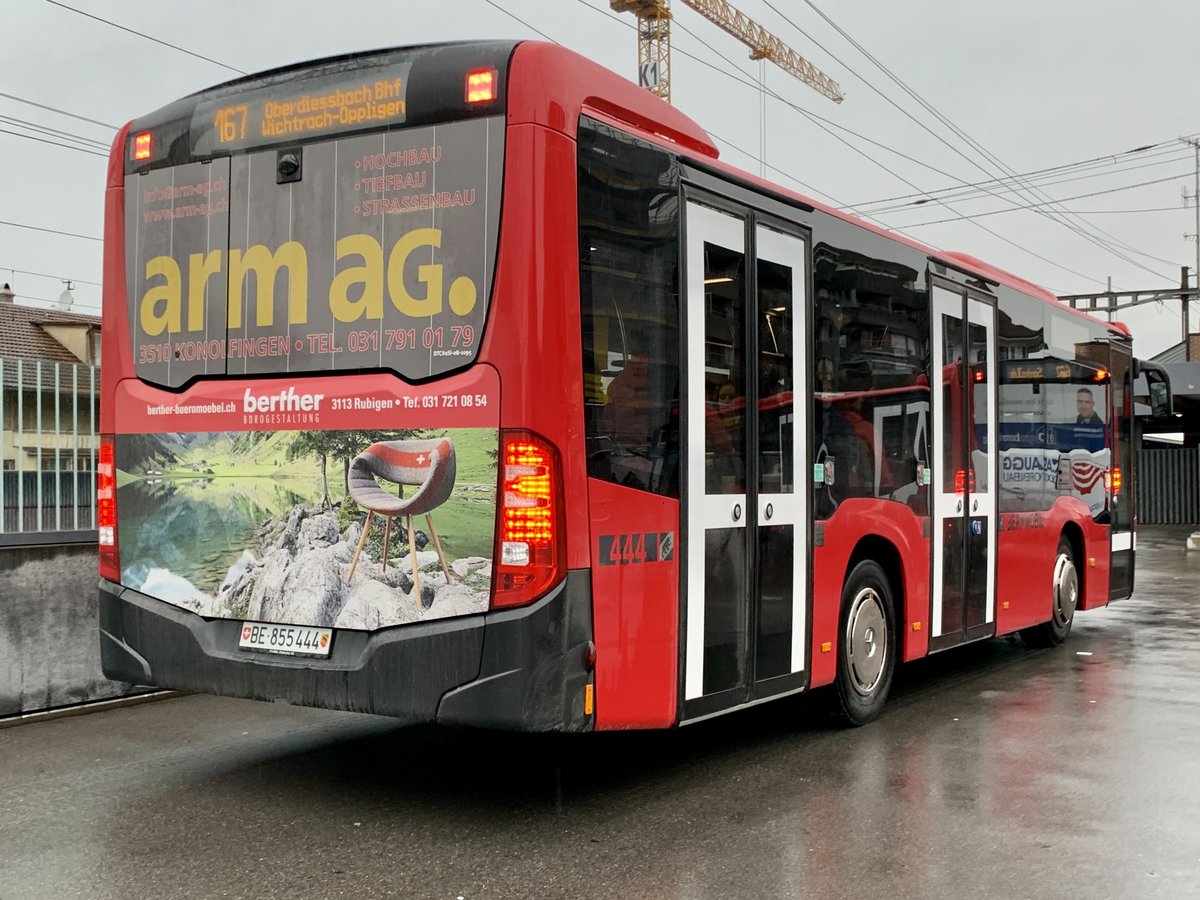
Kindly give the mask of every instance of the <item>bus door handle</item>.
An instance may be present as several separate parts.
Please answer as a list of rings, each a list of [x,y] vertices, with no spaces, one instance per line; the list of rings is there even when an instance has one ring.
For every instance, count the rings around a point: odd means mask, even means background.
[[[975,499],[972,504],[972,512],[977,512],[978,510],[978,501],[979,500]]]
[[[963,509],[963,503],[961,499],[960,498],[957,502],[957,513],[961,513]]]

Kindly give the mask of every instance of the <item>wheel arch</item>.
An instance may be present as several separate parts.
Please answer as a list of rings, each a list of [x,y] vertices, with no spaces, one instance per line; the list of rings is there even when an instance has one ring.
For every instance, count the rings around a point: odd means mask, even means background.
[[[1070,520],[1063,524],[1059,537],[1065,537],[1070,545],[1074,560],[1077,577],[1079,581],[1079,591],[1081,599],[1086,596],[1087,567],[1086,563],[1085,540],[1083,532],[1079,524]]]
[[[842,579],[842,584],[845,585],[855,567],[864,560],[873,560],[881,567],[888,580],[897,633],[894,637],[897,652],[903,652],[903,634],[906,630],[908,619],[905,614],[907,593],[905,589],[905,574],[901,554],[896,545],[886,538],[877,534],[870,534],[864,536],[858,541],[850,555]]]

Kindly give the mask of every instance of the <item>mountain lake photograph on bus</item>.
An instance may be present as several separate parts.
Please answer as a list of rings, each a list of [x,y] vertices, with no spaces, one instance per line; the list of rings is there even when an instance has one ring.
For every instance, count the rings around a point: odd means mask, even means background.
[[[493,428],[462,428],[431,431],[395,430],[282,431],[131,434],[117,440],[118,503],[123,519],[123,581],[152,596],[207,617],[366,630],[429,619],[485,612],[489,602],[494,533],[498,435]]]

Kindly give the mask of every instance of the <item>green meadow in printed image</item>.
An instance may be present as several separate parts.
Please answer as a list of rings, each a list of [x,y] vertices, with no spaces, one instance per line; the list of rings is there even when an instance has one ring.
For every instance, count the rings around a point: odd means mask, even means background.
[[[122,526],[121,559],[123,582],[147,594],[205,616],[305,625],[366,629],[486,611],[489,597],[496,503],[498,432],[494,429],[283,431],[126,435],[117,437],[118,508]]]

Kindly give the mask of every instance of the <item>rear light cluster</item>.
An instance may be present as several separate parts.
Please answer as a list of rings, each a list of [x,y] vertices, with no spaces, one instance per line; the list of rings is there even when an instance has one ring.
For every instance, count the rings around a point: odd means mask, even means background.
[[[1108,476],[1110,481],[1109,487],[1113,496],[1119,495],[1123,482],[1122,472],[1120,467],[1114,466]]]
[[[526,432],[509,432],[502,435],[501,501],[499,505],[498,556],[492,601],[492,608],[519,606],[532,602],[561,580],[565,571],[565,548],[562,519],[562,484],[559,457],[555,448],[539,436]]]
[[[97,473],[97,520],[100,575],[107,580],[120,583],[119,551],[117,542],[116,487],[116,475],[114,441],[113,435],[101,435]]]

